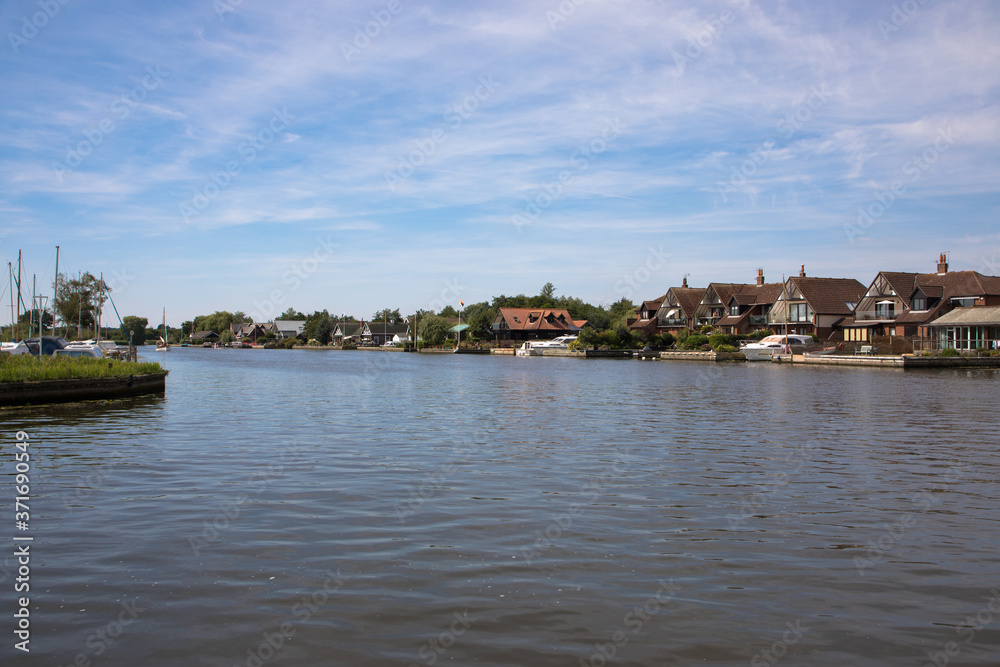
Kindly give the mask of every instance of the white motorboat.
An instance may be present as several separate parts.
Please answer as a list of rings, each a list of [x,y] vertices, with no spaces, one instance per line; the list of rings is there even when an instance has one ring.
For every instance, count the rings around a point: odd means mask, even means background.
[[[30,351],[27,345],[22,341],[16,342],[4,342],[0,343],[0,353],[14,355],[23,355],[30,354]]]
[[[755,343],[750,343],[741,347],[740,350],[744,355],[747,361],[770,361],[775,354],[803,353],[806,348],[815,345],[810,335],[786,334],[768,336]]]
[[[564,335],[551,340],[532,341],[532,345],[533,349],[539,349],[543,350],[550,349],[568,349],[570,343],[579,337],[576,335]]]
[[[541,340],[527,341],[519,348],[515,350],[516,356],[541,356],[546,350],[550,351],[557,350],[568,350],[570,343],[579,337],[576,335],[564,335],[551,340]]]

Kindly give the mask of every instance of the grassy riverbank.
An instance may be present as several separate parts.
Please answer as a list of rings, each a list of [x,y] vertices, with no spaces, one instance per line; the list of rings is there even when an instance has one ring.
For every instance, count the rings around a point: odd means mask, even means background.
[[[157,362],[125,362],[107,359],[91,358],[78,358],[51,356],[41,358],[25,355],[4,355],[0,361],[0,383],[23,382],[69,379],[89,379],[132,376],[153,373],[167,373]]]

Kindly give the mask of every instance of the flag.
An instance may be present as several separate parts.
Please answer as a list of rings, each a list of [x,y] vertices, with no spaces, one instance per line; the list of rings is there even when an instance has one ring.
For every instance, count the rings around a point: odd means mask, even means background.
[[[464,301],[460,300],[460,304],[463,308],[464,306]]]

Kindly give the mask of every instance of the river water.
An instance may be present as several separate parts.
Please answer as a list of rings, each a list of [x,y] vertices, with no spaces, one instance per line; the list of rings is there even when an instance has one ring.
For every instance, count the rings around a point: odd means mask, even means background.
[[[319,351],[175,349],[151,353],[170,369],[165,396],[2,411],[1,608],[2,665],[236,666],[289,665],[983,665],[1000,663],[1000,409],[1000,373],[989,370],[912,371],[852,368]],[[15,433],[22,428],[31,439],[30,655],[14,649],[15,576],[13,510]]]

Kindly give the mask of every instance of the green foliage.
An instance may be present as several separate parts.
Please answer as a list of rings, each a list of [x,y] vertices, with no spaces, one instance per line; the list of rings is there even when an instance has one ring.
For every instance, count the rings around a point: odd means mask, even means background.
[[[285,311],[276,319],[283,320],[292,320],[300,321],[308,319],[306,315],[298,311],[290,307]]]
[[[940,356],[945,357],[954,357],[961,356],[957,349],[953,348],[945,348],[941,350]]]
[[[679,347],[685,350],[697,350],[702,349],[702,347],[709,344],[709,337],[702,334],[693,334],[686,337]]]
[[[458,311],[451,305],[447,305],[440,311],[439,315],[440,317],[449,318],[457,318],[459,315]]]
[[[194,331],[206,331],[210,330],[221,336],[224,331],[230,330],[232,323],[240,324],[246,321],[242,319],[237,320],[235,314],[227,311],[216,311],[210,315],[203,315],[195,317],[192,324]]]
[[[706,324],[707,325],[702,325],[699,330],[701,334],[707,335],[711,333],[713,329],[712,325]]]
[[[815,344],[820,342],[820,339],[818,335],[814,333],[813,333],[811,334],[810,334]]]
[[[308,346],[318,347],[322,344],[318,340],[314,338],[310,338],[307,343]]]
[[[625,326],[599,332],[595,329],[589,327],[582,330],[576,340],[570,343],[570,349],[577,350],[583,350],[591,348],[626,349],[635,349],[640,341],[639,337]]]
[[[317,339],[321,345],[327,345],[331,341],[334,328],[333,322],[327,310],[316,311],[311,315],[306,318],[303,333],[307,339]]]
[[[82,335],[82,330],[92,328],[96,320],[97,308],[107,300],[106,290],[102,288],[101,280],[88,272],[78,274],[76,278],[68,278],[60,273],[58,277],[58,286],[52,306],[67,329],[75,322],[78,336]]]
[[[668,348],[674,345],[676,341],[676,339],[674,335],[670,333],[664,333],[660,334],[656,334],[650,337],[649,342],[650,345],[655,347]]]
[[[282,344],[285,349],[291,349],[299,342],[297,338],[291,337],[284,340]]]
[[[342,345],[342,350],[357,350],[358,346],[357,343],[351,340],[346,340]]]
[[[771,329],[767,329],[759,330],[749,333],[747,337],[752,339],[759,340],[767,336],[774,335],[775,332]]]
[[[122,321],[122,330],[126,338],[131,334],[132,344],[138,346],[145,344],[146,340],[146,332],[148,324],[147,318],[136,316],[125,316]]]
[[[231,330],[227,329],[220,334],[219,342],[223,344],[232,344],[235,340],[235,336]]]
[[[716,352],[729,353],[738,352],[738,347],[728,344],[721,344],[713,348]]]
[[[401,324],[403,321],[398,308],[394,309],[385,308],[375,313],[370,320],[372,322],[386,322],[392,324]]]
[[[58,355],[39,358],[28,355],[4,355],[0,361],[0,382],[22,382],[67,379],[87,379],[113,377],[126,377],[133,375],[165,372],[159,364],[154,362],[133,362],[113,361],[103,358],[71,357]]]
[[[722,333],[714,333],[709,336],[708,343],[713,349],[718,350],[719,346],[738,347],[738,339],[734,336]]]
[[[451,326],[446,319],[437,315],[430,315],[421,319],[419,323],[419,335],[423,342],[429,345],[438,345],[442,344],[448,334],[448,330]]]

